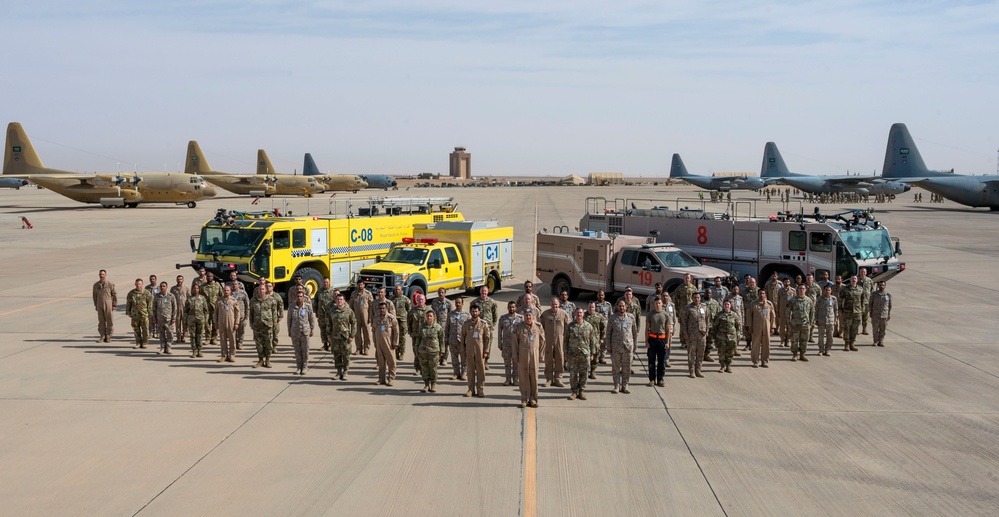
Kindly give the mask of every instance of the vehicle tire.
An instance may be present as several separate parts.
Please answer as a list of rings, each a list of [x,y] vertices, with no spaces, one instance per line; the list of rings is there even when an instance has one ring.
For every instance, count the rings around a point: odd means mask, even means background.
[[[573,290],[572,288],[571,281],[565,276],[560,275],[553,280],[550,286],[551,293],[553,297],[558,297],[563,290],[568,291],[571,298]]]
[[[358,191],[359,190],[354,190],[351,192],[356,194]]]
[[[425,298],[426,293],[426,289],[420,284],[412,284],[408,289],[408,295],[411,300],[413,300],[416,293],[423,294]]]
[[[187,203],[187,207],[192,209],[196,207],[197,206],[196,202],[192,201],[191,201]]]
[[[134,203],[126,203],[126,205],[124,205],[128,208],[135,208],[140,204],[136,202]]]
[[[890,200],[894,200],[896,199],[896,195],[895,194],[891,194],[889,197]]]
[[[323,283],[323,275],[317,270],[310,267],[304,267],[297,270],[296,274],[301,275],[303,281],[303,285],[306,289],[309,297],[314,299]],[[289,299],[289,303],[294,300]]]
[[[491,274],[487,277],[485,286],[486,285],[490,293],[498,292],[501,288],[501,281],[496,274]]]

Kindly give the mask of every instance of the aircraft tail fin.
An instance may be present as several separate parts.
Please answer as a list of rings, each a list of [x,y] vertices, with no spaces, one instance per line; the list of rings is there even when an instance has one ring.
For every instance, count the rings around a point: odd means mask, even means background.
[[[39,158],[20,123],[16,122],[10,122],[7,131],[2,174],[23,175],[37,173],[39,169],[44,169],[44,165]]]
[[[672,178],[681,178],[690,175],[686,168],[679,154],[675,152],[672,156],[672,160],[669,177]]]
[[[203,153],[197,141],[191,140],[188,145],[188,149],[184,172],[187,174],[207,174],[213,172]]]
[[[313,158],[311,153],[305,153],[304,157],[303,174],[305,176],[315,176],[322,175]]]
[[[766,142],[761,169],[761,173],[760,177],[765,179],[770,178],[790,176],[790,172],[787,167],[775,143],[773,142]]]
[[[257,175],[273,175],[277,173],[264,149],[258,149],[257,158]]]
[[[928,170],[905,124],[901,123],[895,123],[890,128],[882,174],[884,178],[925,177],[939,174]]]

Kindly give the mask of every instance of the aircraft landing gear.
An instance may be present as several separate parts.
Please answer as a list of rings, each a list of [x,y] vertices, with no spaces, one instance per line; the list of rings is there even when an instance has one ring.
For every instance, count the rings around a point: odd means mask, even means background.
[[[190,208],[194,208],[197,206],[196,202],[192,201],[191,201],[187,203],[187,207]]]

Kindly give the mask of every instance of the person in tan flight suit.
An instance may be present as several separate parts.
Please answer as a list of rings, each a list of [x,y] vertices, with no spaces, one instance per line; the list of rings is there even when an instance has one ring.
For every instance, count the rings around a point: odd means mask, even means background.
[[[107,280],[107,270],[101,269],[99,273],[99,280],[93,286],[93,302],[98,315],[98,330],[99,336],[96,342],[104,342],[109,343],[113,332],[113,312],[117,304],[117,297],[114,283]]]

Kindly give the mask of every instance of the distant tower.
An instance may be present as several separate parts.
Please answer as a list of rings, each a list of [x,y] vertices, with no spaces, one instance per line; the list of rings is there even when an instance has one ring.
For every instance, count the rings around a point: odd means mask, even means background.
[[[449,154],[450,160],[450,164],[449,168],[451,178],[471,179],[471,156],[464,147],[455,147],[453,152]]]

